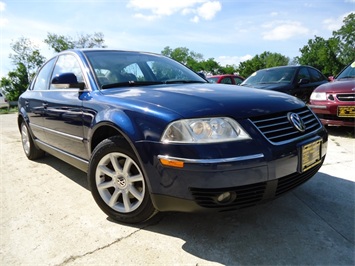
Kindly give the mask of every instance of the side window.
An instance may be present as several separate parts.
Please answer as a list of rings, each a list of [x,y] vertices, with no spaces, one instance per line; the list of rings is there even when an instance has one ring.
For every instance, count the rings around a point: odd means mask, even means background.
[[[311,74],[311,82],[316,82],[325,80],[325,77],[318,71],[314,69],[310,68],[309,70]]]
[[[307,69],[303,67],[304,68],[301,68],[298,74],[297,78],[297,82],[302,79],[309,79],[310,81],[310,76],[308,71]]]
[[[48,61],[40,70],[37,75],[34,81],[31,89],[34,90],[48,90],[49,82],[50,75],[53,68],[53,65],[55,61],[55,59],[51,59],[53,60]]]
[[[55,77],[63,73],[73,73],[76,75],[78,82],[82,82],[84,81],[83,76],[83,74],[78,61],[77,60],[73,55],[63,55],[59,56],[59,57],[54,68],[53,74],[52,75],[51,80]],[[54,89],[52,88],[52,85],[50,89]]]
[[[243,81],[243,80],[237,77],[234,77],[235,83],[237,85],[241,84]]]
[[[222,79],[221,82],[221,83],[226,84],[232,84],[232,82],[230,78],[228,77],[226,77]]]

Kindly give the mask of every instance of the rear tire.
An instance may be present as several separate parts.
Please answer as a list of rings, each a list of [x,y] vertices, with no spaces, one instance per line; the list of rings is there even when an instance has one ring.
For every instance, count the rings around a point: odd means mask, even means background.
[[[26,124],[23,122],[22,121],[21,128],[21,137],[23,149],[28,159],[33,160],[40,158],[44,156],[45,152],[37,148],[34,144],[34,142]]]
[[[88,180],[92,195],[100,208],[111,218],[117,221],[127,223],[138,223],[146,221],[154,215],[156,211],[151,201],[150,196],[145,177],[136,156],[127,144],[124,143],[120,137],[116,136],[102,141],[93,151],[89,165]]]

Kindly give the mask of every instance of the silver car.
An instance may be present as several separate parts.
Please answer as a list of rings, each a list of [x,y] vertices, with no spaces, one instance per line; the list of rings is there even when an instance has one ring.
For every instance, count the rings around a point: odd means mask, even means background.
[[[0,92],[0,108],[8,108],[9,106],[9,104],[6,99],[2,92]]]

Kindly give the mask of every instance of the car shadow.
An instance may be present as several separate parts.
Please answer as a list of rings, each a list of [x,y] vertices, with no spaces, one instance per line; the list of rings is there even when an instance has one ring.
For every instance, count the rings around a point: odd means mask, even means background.
[[[354,245],[355,243],[354,228],[355,214],[354,210],[355,202],[355,183],[319,172],[310,180],[287,194],[267,203],[253,207],[232,212],[218,213],[193,213],[195,214],[173,212],[159,213],[149,221],[131,227],[183,240],[182,250],[203,260],[224,265],[343,265],[355,265]],[[38,161],[48,165],[82,187],[88,189],[86,174],[50,155]],[[109,222],[119,225],[119,223],[107,218]],[[153,241],[148,239],[147,245],[151,245]]]
[[[354,249],[354,223],[355,219],[354,210],[355,202],[354,197],[355,183],[327,175],[319,172],[315,177],[292,192],[266,204],[233,212],[208,214],[161,213],[156,222],[144,229],[184,240],[183,250],[201,259],[226,265],[339,265],[354,265],[355,260]]]
[[[65,176],[70,180],[76,183],[82,187],[88,190],[89,190],[86,173],[55,157],[46,153],[45,156],[37,160],[36,159],[36,163],[39,163],[47,165],[51,167],[60,173]]]
[[[326,126],[327,132],[328,130],[329,135],[334,136],[350,138],[355,138],[355,124],[354,127],[344,127],[330,126]]]

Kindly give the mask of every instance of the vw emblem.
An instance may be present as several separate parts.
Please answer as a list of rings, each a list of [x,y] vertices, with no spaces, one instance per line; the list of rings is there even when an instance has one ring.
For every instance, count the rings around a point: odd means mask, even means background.
[[[298,114],[294,113],[288,113],[288,119],[293,126],[299,131],[303,133],[303,131],[304,133],[306,128],[304,123],[303,121]]]

